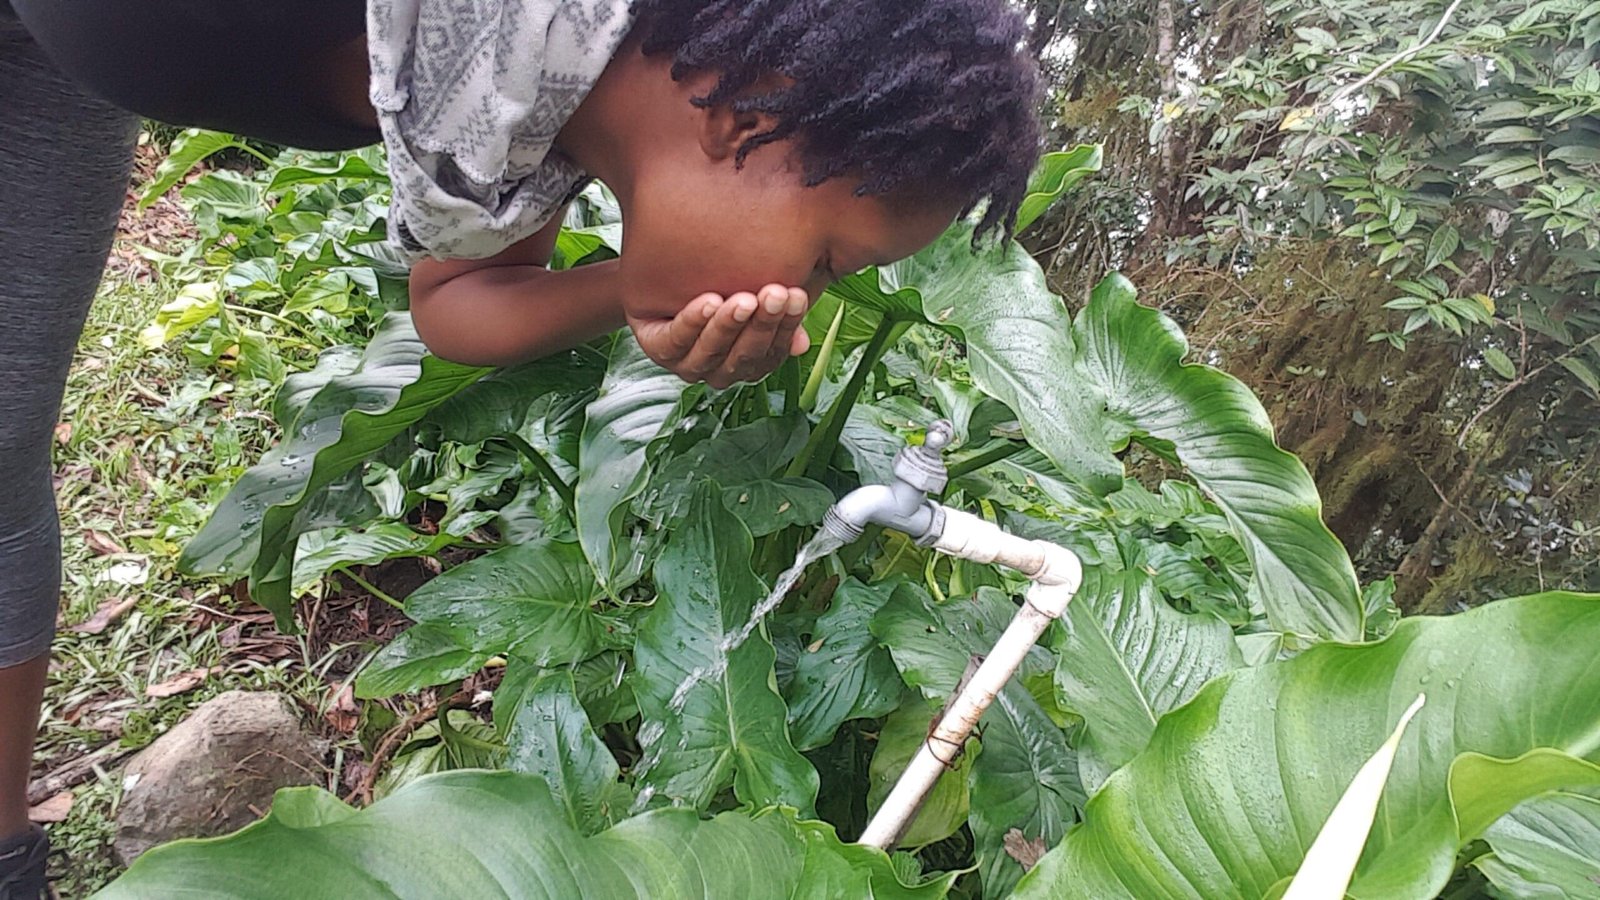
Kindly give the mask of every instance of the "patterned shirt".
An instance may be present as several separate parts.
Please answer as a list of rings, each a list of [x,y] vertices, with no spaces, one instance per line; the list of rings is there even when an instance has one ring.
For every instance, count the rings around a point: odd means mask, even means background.
[[[370,99],[376,109],[387,150],[393,191],[389,222],[390,240],[410,258],[486,258],[535,233],[581,190],[590,177],[552,146],[559,131],[591,89],[632,25],[631,0],[369,0]]]

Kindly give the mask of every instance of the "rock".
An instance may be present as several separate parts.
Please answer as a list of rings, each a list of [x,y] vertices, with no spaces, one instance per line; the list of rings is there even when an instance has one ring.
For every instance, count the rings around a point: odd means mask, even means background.
[[[123,866],[151,847],[177,838],[211,836],[238,830],[266,813],[277,788],[324,783],[326,744],[303,728],[296,705],[282,693],[231,691],[211,699],[137,755],[127,767],[112,849]]]

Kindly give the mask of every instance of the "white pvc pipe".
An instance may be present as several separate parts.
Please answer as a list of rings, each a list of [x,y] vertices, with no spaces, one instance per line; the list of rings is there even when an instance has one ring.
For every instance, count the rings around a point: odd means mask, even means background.
[[[959,695],[949,702],[944,714],[862,834],[859,843],[890,851],[909,826],[929,791],[964,748],[967,737],[1047,627],[1063,613],[1082,582],[1081,562],[1070,550],[1047,542],[1023,539],[971,514],[947,508],[945,530],[933,548],[950,555],[981,563],[996,563],[1021,571],[1034,581],[1016,615]]]

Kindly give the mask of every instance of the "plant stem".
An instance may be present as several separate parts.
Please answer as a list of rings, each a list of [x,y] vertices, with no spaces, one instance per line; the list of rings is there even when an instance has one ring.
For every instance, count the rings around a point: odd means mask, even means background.
[[[885,353],[897,323],[891,316],[884,316],[864,349],[861,357],[847,384],[828,411],[818,429],[814,431],[801,453],[790,465],[787,473],[790,477],[802,475],[819,480],[827,468],[846,422],[872,371]]]
[[[540,452],[519,435],[511,432],[501,436],[516,449],[539,473],[559,496],[569,516],[575,515],[575,502],[574,489],[561,478],[548,461]]]
[[[404,604],[395,598],[369,582],[356,573],[351,566],[341,566],[334,570],[349,578],[361,588],[373,596],[404,612]]]
[[[825,336],[806,384],[799,396],[799,404],[801,409],[809,411],[815,408],[819,391],[834,353],[845,314],[845,305],[841,302]]]
[[[952,481],[997,462],[1010,458],[1028,448],[1028,443],[1020,441],[1011,441],[992,449],[961,460],[948,467],[949,477]]]
[[[229,145],[218,150],[236,148],[254,157],[265,165],[271,166],[275,163],[273,159],[261,153],[242,141],[235,141]]]
[[[770,391],[766,378],[755,384],[753,402],[755,408],[756,418],[765,418],[771,415],[771,404]],[[746,423],[755,420],[747,417]]]
[[[789,357],[780,368],[779,373],[780,380],[784,393],[784,404],[783,411],[786,416],[791,415],[801,408],[800,402],[802,391],[799,369],[799,361],[797,357]]]

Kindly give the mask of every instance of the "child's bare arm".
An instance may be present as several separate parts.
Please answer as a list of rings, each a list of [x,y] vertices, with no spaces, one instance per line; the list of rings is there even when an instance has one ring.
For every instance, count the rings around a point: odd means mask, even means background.
[[[770,285],[757,294],[701,295],[684,304],[651,298],[644,313],[626,311],[618,260],[557,272],[546,269],[562,217],[558,215],[546,228],[496,256],[482,260],[421,261],[411,274],[411,309],[418,332],[435,355],[472,365],[509,365],[567,349],[628,324],[653,360],[689,381],[706,381],[717,387],[766,376],[792,352],[804,352],[802,332],[796,333],[808,299],[801,289]]]
[[[418,333],[434,354],[458,362],[480,365],[509,365],[568,349],[625,325],[615,261],[555,273],[547,268],[563,216],[558,215],[542,230],[491,258],[479,260],[423,260],[415,265],[410,277],[411,310]]]

